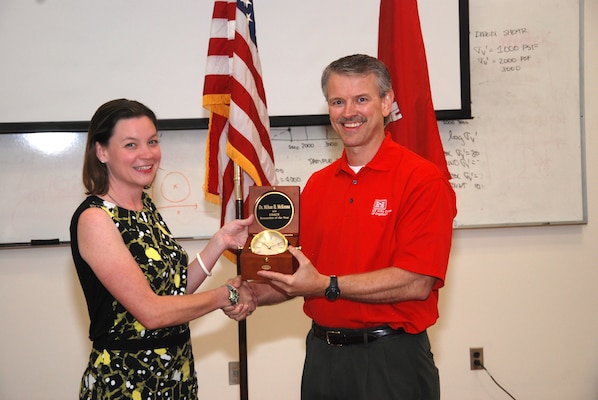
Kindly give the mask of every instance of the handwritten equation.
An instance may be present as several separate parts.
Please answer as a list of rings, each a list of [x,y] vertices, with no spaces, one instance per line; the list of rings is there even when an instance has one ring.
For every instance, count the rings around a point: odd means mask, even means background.
[[[481,66],[496,68],[498,72],[505,73],[509,73],[518,72],[526,68],[527,65],[533,62],[538,52],[542,49],[545,38],[533,34],[528,28],[523,27],[521,28],[508,28],[501,30],[477,30],[472,33],[472,61]]]
[[[447,164],[451,175],[451,184],[456,191],[473,190],[482,190],[485,188],[484,175],[480,170],[484,161],[483,152],[479,150],[478,137],[478,132],[471,126],[469,121],[463,120],[456,121],[444,121],[438,124],[443,138],[443,142]]]

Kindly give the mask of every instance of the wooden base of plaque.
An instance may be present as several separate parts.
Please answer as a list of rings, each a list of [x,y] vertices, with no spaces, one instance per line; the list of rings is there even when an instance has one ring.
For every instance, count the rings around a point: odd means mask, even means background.
[[[250,238],[241,254],[240,267],[241,265],[241,274],[244,280],[259,280],[263,279],[256,273],[261,270],[273,271],[287,274],[293,274],[296,270],[298,266],[297,260],[287,251],[281,254],[265,256],[252,253],[249,249]],[[288,238],[290,244],[296,247],[296,238]]]

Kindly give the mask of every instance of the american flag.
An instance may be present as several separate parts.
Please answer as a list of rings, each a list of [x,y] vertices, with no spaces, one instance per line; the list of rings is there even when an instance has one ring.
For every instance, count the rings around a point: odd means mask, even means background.
[[[221,225],[235,218],[234,177],[234,163],[238,164],[243,172],[243,195],[247,196],[249,186],[275,185],[277,180],[274,164],[274,157],[269,134],[270,128],[256,39],[255,21],[252,0],[215,0],[209,44],[203,95],[203,107],[210,111],[210,118],[207,143],[205,192],[208,201],[222,204]]]

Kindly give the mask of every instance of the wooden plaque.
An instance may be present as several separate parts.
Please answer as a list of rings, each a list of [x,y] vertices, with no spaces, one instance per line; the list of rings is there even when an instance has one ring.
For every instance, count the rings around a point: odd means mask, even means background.
[[[249,228],[249,237],[241,253],[240,264],[242,278],[248,280],[254,280],[263,279],[256,274],[261,270],[269,270],[287,274],[291,274],[296,271],[298,264],[296,260],[287,250],[282,253],[273,255],[262,255],[254,253],[251,247],[251,242],[254,236],[265,230],[274,230],[284,235],[289,245],[298,246],[299,240],[299,204],[300,190],[299,186],[251,186],[249,190],[248,199],[249,213],[255,216],[254,222]]]

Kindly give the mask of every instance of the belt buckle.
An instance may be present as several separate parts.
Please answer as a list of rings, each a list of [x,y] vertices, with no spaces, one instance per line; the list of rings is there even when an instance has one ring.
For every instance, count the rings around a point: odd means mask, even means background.
[[[344,346],[343,345],[342,343],[335,343],[331,342],[330,337],[332,335],[336,335],[340,336],[342,335],[341,331],[335,330],[327,330],[326,333],[326,341],[328,345],[340,346]]]

